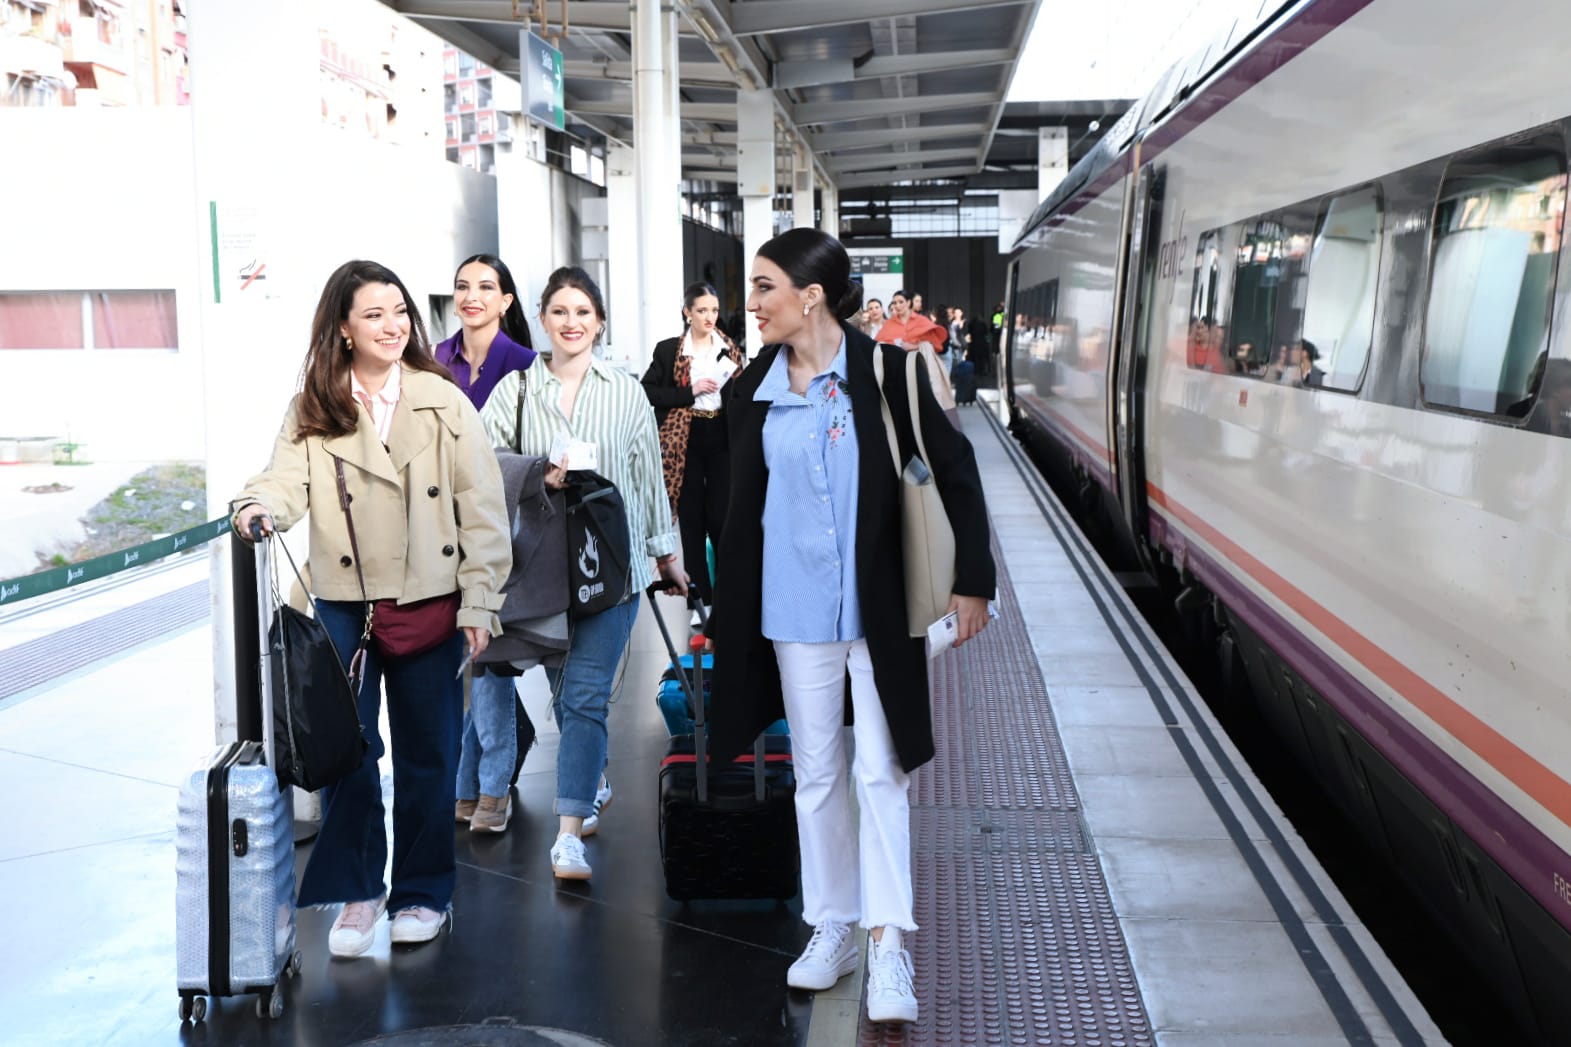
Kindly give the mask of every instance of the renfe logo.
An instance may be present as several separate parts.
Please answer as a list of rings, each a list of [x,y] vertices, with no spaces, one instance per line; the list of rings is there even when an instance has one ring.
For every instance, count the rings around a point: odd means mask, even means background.
[[[582,575],[588,579],[595,579],[598,575],[600,564],[596,540],[593,534],[586,531],[584,544],[579,555],[578,564]]]

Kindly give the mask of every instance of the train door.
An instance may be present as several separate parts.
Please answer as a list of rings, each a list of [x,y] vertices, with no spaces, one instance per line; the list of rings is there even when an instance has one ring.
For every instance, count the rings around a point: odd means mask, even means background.
[[[1112,372],[1110,393],[1116,477],[1123,524],[1142,563],[1150,567],[1147,540],[1147,496],[1143,454],[1144,438],[1143,393],[1147,359],[1153,326],[1160,311],[1155,290],[1158,274],[1160,234],[1165,190],[1165,167],[1139,167],[1134,193],[1118,351]]]
[[[1012,318],[1016,315],[1018,304],[1015,299],[1019,281],[1020,261],[1018,257],[1008,266],[1003,300],[1004,318],[996,337],[998,341],[993,359],[1000,395],[998,414],[1001,421],[1006,425],[1012,424],[1015,416],[1014,338]],[[991,322],[990,314],[987,319]]]

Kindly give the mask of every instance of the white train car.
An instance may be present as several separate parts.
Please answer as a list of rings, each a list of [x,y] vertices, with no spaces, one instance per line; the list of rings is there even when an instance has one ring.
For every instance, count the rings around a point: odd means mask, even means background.
[[[1268,0],[1259,14],[1171,73],[1048,198],[1016,244],[1004,383],[1014,422],[1078,486],[1080,510],[1103,521],[1175,595],[1227,669],[1246,677],[1255,700],[1323,785],[1474,954],[1529,1026],[1562,1043],[1571,1023],[1571,689],[1571,259],[1563,248],[1571,119],[1571,18],[1545,0]]]

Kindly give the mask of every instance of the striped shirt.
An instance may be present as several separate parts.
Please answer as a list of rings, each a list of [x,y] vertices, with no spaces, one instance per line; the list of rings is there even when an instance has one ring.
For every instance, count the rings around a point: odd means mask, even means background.
[[[649,559],[635,554],[642,547],[649,558],[676,554],[679,544],[664,486],[659,439],[653,411],[640,380],[593,358],[578,393],[570,422],[560,408],[562,382],[544,365],[502,376],[480,414],[487,433],[496,447],[517,448],[522,454],[547,456],[559,433],[597,446],[600,472],[618,488],[628,517],[634,585],[643,590],[656,577]],[[517,394],[521,377],[526,388],[521,439],[515,441]]]

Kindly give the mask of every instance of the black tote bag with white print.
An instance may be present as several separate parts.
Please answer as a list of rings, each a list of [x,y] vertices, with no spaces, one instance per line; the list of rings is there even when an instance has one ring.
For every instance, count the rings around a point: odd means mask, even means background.
[[[624,602],[631,593],[631,541],[623,499],[613,483],[599,473],[582,470],[568,472],[566,479],[569,597],[569,618],[580,618],[599,613]]]

